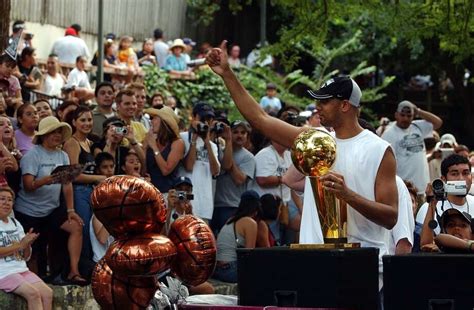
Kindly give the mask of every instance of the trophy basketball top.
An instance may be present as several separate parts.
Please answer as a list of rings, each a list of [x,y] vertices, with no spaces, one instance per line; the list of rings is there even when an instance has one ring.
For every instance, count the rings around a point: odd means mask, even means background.
[[[302,173],[308,176],[322,176],[329,172],[330,169],[333,165],[336,159],[336,141],[327,131],[320,129],[312,128],[299,134],[295,140],[292,149],[292,161],[296,168]]]

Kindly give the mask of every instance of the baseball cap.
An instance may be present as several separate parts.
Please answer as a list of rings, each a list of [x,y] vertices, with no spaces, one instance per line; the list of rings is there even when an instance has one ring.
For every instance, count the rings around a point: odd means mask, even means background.
[[[67,35],[73,36],[77,36],[77,33],[75,29],[71,27],[70,27],[68,28],[67,28],[65,32],[65,36],[69,36]]]
[[[191,181],[188,177],[183,176],[179,176],[175,181],[173,185],[173,187],[176,187],[180,185],[184,184],[188,185],[193,186],[192,182]]]
[[[442,228],[445,229],[449,219],[454,216],[459,216],[464,220],[471,225],[471,229],[473,229],[472,217],[469,213],[460,211],[460,210],[454,208],[450,208],[450,209],[445,210],[441,216],[441,223],[440,223]]]
[[[187,45],[195,46],[196,44],[197,43],[192,40],[193,39],[188,38],[184,38],[183,41],[184,44]]]
[[[116,38],[116,35],[113,33],[109,33],[105,35],[105,39],[108,40],[112,40],[113,42]]]
[[[242,193],[241,197],[241,201],[247,200],[246,201],[250,200],[254,200],[259,201],[260,197],[258,193],[256,191],[252,190],[248,190],[243,193]]]
[[[399,103],[397,108],[397,112],[402,113],[400,112],[409,113],[413,115],[415,111],[414,110],[414,106],[410,101],[404,100]]]
[[[447,133],[443,135],[442,135],[440,139],[440,144],[442,148],[444,144],[448,144],[452,147],[454,147],[458,144],[457,143],[456,139],[453,134]]]
[[[348,100],[352,105],[356,107],[360,107],[360,101],[362,94],[360,89],[358,85],[354,80],[347,76],[342,76],[340,77],[332,78],[328,80],[322,85],[320,89],[314,91],[310,90],[308,92],[312,97],[318,100],[322,100],[334,98],[345,100]]]
[[[208,104],[206,103],[199,103],[195,105],[193,109],[193,115],[198,115],[202,118],[209,117],[215,117],[214,109]]]
[[[240,120],[236,120],[231,123],[231,129],[234,129],[240,126],[244,128],[245,130],[249,132],[251,131],[251,127],[248,122]]]

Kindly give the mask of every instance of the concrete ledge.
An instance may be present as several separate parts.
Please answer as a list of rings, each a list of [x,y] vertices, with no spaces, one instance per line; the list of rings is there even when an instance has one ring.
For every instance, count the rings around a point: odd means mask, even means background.
[[[53,310],[59,310],[63,309],[72,310],[77,310],[81,309],[88,310],[100,310],[100,308],[95,301],[93,297],[91,287],[89,286],[84,287],[74,286],[50,286],[53,290],[54,297],[53,304]],[[0,309],[19,310],[27,310],[27,302],[22,298],[14,294],[8,294],[0,290]]]

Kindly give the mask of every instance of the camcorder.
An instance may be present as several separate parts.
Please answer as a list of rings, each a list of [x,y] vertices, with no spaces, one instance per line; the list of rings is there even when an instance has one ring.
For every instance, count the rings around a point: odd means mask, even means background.
[[[209,127],[208,124],[201,122],[199,122],[196,127],[196,130],[199,135],[201,135],[205,134],[209,131]]]
[[[187,66],[191,67],[195,67],[200,66],[205,64],[206,60],[205,58],[201,58],[199,59],[192,60],[188,62],[187,61]]]
[[[189,193],[185,191],[178,191],[177,190],[176,195],[178,199],[178,200],[183,201],[189,201],[194,199],[194,195]]]
[[[129,132],[128,131],[126,127],[115,127],[115,132],[116,134],[125,135]]]
[[[218,134],[222,134],[224,131],[224,123],[222,122],[216,122],[212,128],[211,131],[216,133]]]
[[[462,196],[467,196],[467,185],[464,180],[460,181],[450,181],[444,182],[440,179],[435,179],[432,183],[432,187],[435,199],[439,201],[447,199],[447,195]]]

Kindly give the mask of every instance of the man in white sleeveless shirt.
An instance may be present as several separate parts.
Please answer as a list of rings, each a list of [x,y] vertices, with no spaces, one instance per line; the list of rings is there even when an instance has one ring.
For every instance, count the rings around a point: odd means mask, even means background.
[[[396,162],[393,152],[388,143],[369,131],[362,128],[358,122],[361,92],[356,82],[346,76],[327,81],[322,88],[310,94],[317,99],[317,107],[322,125],[334,128],[338,151],[338,156],[332,171],[321,178],[325,187],[349,205],[348,212],[348,242],[360,242],[363,247],[376,246],[380,251],[380,257],[388,252],[386,243],[388,230],[393,228],[397,220],[398,204],[398,195],[395,176],[396,168]],[[254,128],[273,140],[288,147],[292,146],[296,136],[308,128],[296,127],[268,115],[249,94],[233,72],[228,63],[227,59],[226,40],[219,47],[212,49],[206,59],[212,70],[221,76],[241,114],[247,119]]]

